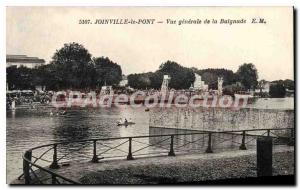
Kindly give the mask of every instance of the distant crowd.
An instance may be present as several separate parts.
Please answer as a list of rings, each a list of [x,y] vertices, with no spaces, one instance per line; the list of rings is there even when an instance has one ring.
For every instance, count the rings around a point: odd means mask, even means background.
[[[52,91],[46,92],[36,91],[26,90],[22,91],[18,90],[13,90],[15,91],[7,91],[6,96],[6,106],[8,109],[18,105],[33,105],[33,103],[49,104],[51,101],[51,100],[53,93]]]
[[[26,105],[33,106],[35,103],[44,104],[46,105],[51,103],[52,98],[55,92],[53,91],[46,91],[18,90],[14,90],[12,91],[7,91],[6,94],[6,105],[7,109],[12,109],[16,106],[22,105]],[[160,97],[162,94],[161,90],[151,89],[144,90],[128,89],[113,89],[110,87],[111,88],[103,89],[100,91],[96,91],[96,93],[97,97],[98,97],[105,94],[122,94],[131,95],[136,92],[143,92],[145,96],[157,95]],[[172,89],[168,92],[172,92],[175,97],[183,94],[189,97],[196,95],[202,94],[203,95],[213,95],[217,93],[217,92],[211,90],[207,92],[201,92],[190,90],[176,90]],[[88,92],[81,92],[84,94],[90,93]],[[56,98],[61,99],[60,95]],[[69,91],[65,91],[67,95]]]

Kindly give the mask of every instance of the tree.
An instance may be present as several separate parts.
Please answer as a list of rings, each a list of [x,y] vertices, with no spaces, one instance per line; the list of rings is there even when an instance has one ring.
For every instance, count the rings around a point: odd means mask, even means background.
[[[201,76],[201,79],[206,83],[204,84],[208,84],[209,89],[217,89],[217,82],[218,78],[217,74],[216,74],[213,72],[206,71],[208,72],[204,72]]]
[[[88,51],[84,46],[73,42],[74,43],[65,44],[61,49],[57,50],[52,58],[51,64],[54,64],[54,68],[56,72],[56,77],[58,81],[57,81],[59,88],[69,88],[82,89],[87,87],[92,86],[92,82],[93,70],[94,66],[91,60],[91,55]]]
[[[280,80],[272,81],[273,85],[275,83],[279,83],[284,85],[286,89],[293,90],[295,89],[295,85],[294,81],[289,79],[284,79],[286,80]]]
[[[255,89],[258,83],[257,79],[258,79],[257,69],[255,67],[252,63],[246,63],[242,65],[241,65],[238,70],[236,74],[238,78],[238,79],[243,85],[246,89]]]
[[[199,70],[195,68],[192,68],[194,72],[200,75],[201,76],[203,81],[208,85],[210,89],[217,89],[217,81],[218,77],[223,77],[223,84],[224,86],[234,84],[236,81],[236,75],[233,71],[222,68],[220,69],[217,68],[215,69],[212,68]]]
[[[136,89],[142,89],[151,88],[151,81],[149,77],[149,73],[142,73],[138,74],[132,74],[128,75],[128,85]]]
[[[287,79],[283,81],[285,87],[290,90],[295,90],[295,84],[293,80]]]
[[[142,73],[138,74],[132,74],[128,76],[128,85],[134,88],[139,89],[153,88],[154,89],[160,89],[163,80],[163,76],[168,74],[171,78],[169,85],[170,88],[179,89],[188,89],[194,81],[195,79],[194,73],[192,69],[183,67],[177,63],[172,61],[168,61],[160,65],[159,69],[155,72]]]
[[[56,68],[54,64],[46,64],[48,65],[43,65],[38,67],[34,69],[34,84],[37,85],[45,86],[46,90],[58,90],[61,85],[58,83],[60,82],[59,77],[56,73]]]
[[[158,72],[152,72],[136,74],[132,74],[128,75],[128,85],[134,88],[139,89],[149,89],[151,88],[156,89],[160,89],[162,82],[163,78],[163,74],[157,71]]]
[[[11,66],[6,68],[6,73],[7,77],[6,78],[8,86],[8,89],[13,90],[11,89],[16,89],[16,87],[18,84],[19,83],[18,78],[19,78],[18,75],[18,70],[16,66]]]
[[[235,93],[239,91],[244,91],[245,89],[240,85],[238,84],[240,83],[236,83],[234,84],[228,85],[223,87],[223,94],[226,95],[234,96]]]
[[[270,90],[269,93],[272,98],[281,98],[285,97],[286,91],[286,90],[283,84],[281,83],[278,83],[274,84],[270,86]]]
[[[33,73],[32,69],[22,66],[21,65],[18,69],[16,66],[11,66],[6,69],[7,73],[7,81],[9,89],[18,89],[22,90],[27,89],[34,89],[33,78]]]
[[[7,67],[7,80],[9,89],[34,89],[38,85],[45,86],[47,90],[61,90],[70,88],[79,90],[93,88],[97,86],[101,86],[105,84],[110,85],[118,85],[122,78],[122,71],[120,66],[112,61],[108,58],[100,57],[91,59],[91,54],[81,45],[77,43],[64,44],[64,46],[55,52],[50,63],[50,64],[45,65],[30,69],[25,67]]]
[[[153,73],[151,72],[147,75],[149,75],[149,80],[150,78],[151,83],[150,87],[154,89],[160,89],[163,81],[163,73],[159,72],[161,71],[157,71]]]
[[[117,64],[111,61],[109,58],[100,57],[98,58],[93,58],[93,60],[95,67],[95,73],[94,78],[97,86],[102,86],[106,84],[109,85],[118,85],[119,83],[122,79],[122,72],[121,67]]]
[[[171,61],[168,61],[160,65],[158,72],[162,73],[164,75],[170,75],[171,79],[169,85],[170,88],[179,89],[188,89],[195,80],[194,71],[193,73],[192,69],[184,67],[175,62]]]

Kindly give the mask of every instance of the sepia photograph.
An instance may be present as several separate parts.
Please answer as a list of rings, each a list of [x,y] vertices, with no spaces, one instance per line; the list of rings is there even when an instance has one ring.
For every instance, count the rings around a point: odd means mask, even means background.
[[[123,7],[85,6],[6,6],[6,52],[6,183],[10,185],[194,185],[258,185],[296,185],[295,83],[295,9],[291,6],[264,6],[206,7],[202,6],[188,7],[143,7],[127,6]]]

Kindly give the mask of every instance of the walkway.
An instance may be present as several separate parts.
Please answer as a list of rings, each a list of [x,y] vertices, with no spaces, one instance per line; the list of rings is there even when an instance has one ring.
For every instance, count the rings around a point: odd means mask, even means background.
[[[205,153],[185,155],[176,155],[175,157],[165,156],[142,158],[137,158],[134,160],[112,160],[100,161],[99,163],[83,162],[71,162],[63,166],[59,169],[50,169],[63,176],[78,182],[88,184],[147,184],[170,183],[192,182],[221,179],[252,177],[256,177],[256,152],[255,148],[250,150],[244,150],[226,151],[218,153]],[[273,147],[273,175],[291,175],[294,171],[294,147],[282,145]],[[16,181],[13,183],[24,183],[21,181]],[[38,175],[43,175],[39,173]]]

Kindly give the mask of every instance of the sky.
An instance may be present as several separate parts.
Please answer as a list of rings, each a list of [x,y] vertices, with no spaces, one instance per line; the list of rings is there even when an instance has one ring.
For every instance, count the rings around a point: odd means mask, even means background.
[[[6,54],[19,54],[42,58],[49,62],[56,50],[60,49],[65,43],[76,42],[82,44],[95,57],[104,56],[121,65],[124,74],[154,71],[158,69],[159,65],[168,60],[174,61],[186,67],[195,67],[200,69],[213,68],[224,68],[236,71],[242,63],[252,63],[257,67],[259,79],[271,80],[294,79],[293,48],[293,7],[187,7],[54,7],[6,7]],[[97,24],[79,24],[79,19],[90,19],[92,23],[97,19],[156,19],[154,24],[101,25]],[[192,24],[178,25],[178,21],[183,19],[218,20],[218,24]],[[246,24],[219,24],[220,19],[246,20]],[[253,18],[264,18],[267,24],[250,24]],[[177,24],[166,24],[167,19],[177,20]],[[162,20],[164,23],[155,23]]]

